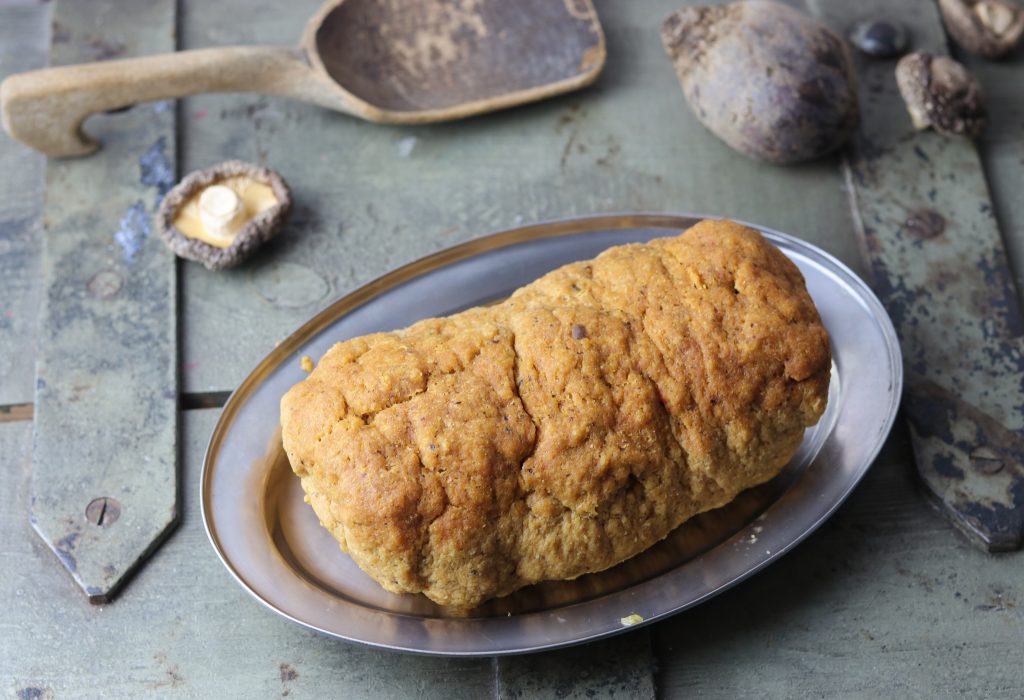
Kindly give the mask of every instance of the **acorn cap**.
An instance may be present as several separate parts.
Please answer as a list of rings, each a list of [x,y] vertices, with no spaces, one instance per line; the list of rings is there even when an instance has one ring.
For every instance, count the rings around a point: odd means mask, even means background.
[[[975,137],[987,126],[987,115],[980,86],[972,74],[962,65],[947,57],[915,52],[903,57],[897,64],[895,71],[897,83],[915,128],[920,129],[932,128],[942,133]]]
[[[286,219],[292,204],[291,193],[283,179],[270,169],[234,159],[191,173],[167,193],[155,215],[157,231],[164,242],[178,256],[199,262],[212,271],[238,265],[277,233]],[[245,210],[243,192],[237,192],[238,183],[253,183],[268,186],[275,201],[272,205],[254,213]],[[187,205],[194,208],[198,215],[192,217],[194,224],[201,227],[204,240],[194,235],[187,235],[174,223]]]
[[[939,0],[939,5],[944,22],[948,31],[958,44],[969,52],[988,58],[996,58],[1007,54],[1020,44],[1024,33],[1024,8],[1011,0]]]

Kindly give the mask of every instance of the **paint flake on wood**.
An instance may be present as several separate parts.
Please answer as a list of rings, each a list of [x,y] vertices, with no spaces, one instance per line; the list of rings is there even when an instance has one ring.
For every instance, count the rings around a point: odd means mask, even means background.
[[[183,387],[188,393],[233,390],[274,345],[338,296],[417,258],[482,235],[550,219],[625,211],[697,212],[747,220],[799,236],[860,267],[843,182],[835,157],[784,169],[745,158],[711,136],[689,111],[657,34],[662,19],[680,3],[598,0],[595,5],[607,35],[609,63],[593,87],[524,107],[448,124],[402,127],[369,124],[313,106],[271,97],[244,95],[205,95],[182,100],[181,171],[200,169],[230,157],[264,164],[279,171],[295,192],[295,206],[289,223],[272,243],[239,269],[213,274],[192,263],[182,265]],[[231,43],[292,41],[320,0],[263,5],[243,22],[232,21],[238,7],[231,3],[193,3],[182,16],[182,44],[189,49]]]
[[[669,0],[647,3],[596,1],[609,34],[610,64],[596,90],[489,119],[467,131],[377,129],[309,108],[229,96],[196,99],[183,127],[190,170],[233,155],[285,164],[304,197],[292,236],[257,264],[228,281],[187,264],[191,370],[195,386],[230,389],[273,344],[333,296],[412,257],[483,232],[543,217],[628,207],[729,212],[806,237],[856,265],[841,179],[828,165],[795,172],[752,168],[692,125],[656,39],[658,20],[681,3]],[[905,427],[899,427],[864,482],[832,519],[788,556],[728,593],[650,628],[657,657],[657,697],[971,697],[1024,697],[1019,658],[1024,629],[1024,556],[990,557],[967,546],[921,501]],[[9,501],[0,511],[0,693],[5,697],[170,696],[452,698],[510,697],[527,687],[558,696],[573,650],[521,657],[497,687],[490,660],[451,660],[390,654],[325,639],[274,616],[246,595],[216,559],[203,532],[197,497],[184,498],[182,527],[134,581],[128,597],[112,606],[88,606],[70,593],[58,564],[28,526],[30,424],[0,422],[0,491]],[[182,2],[189,45],[291,42],[319,0],[283,3],[231,0],[221,3]],[[1021,182],[1020,119],[1000,111],[1006,148],[985,156],[1008,210],[1019,210]],[[183,492],[197,494],[202,455],[218,412],[196,410],[184,416]],[[110,4],[94,5],[98,17],[82,19],[79,49],[96,59],[121,49],[99,33]],[[1011,63],[991,64],[985,87],[996,100],[1019,90],[1020,52]],[[96,234],[115,260],[121,209]],[[313,271],[295,291],[273,278],[290,276],[300,266]],[[1022,250],[1023,228],[1005,227],[1012,250]],[[546,666],[532,685],[511,678]],[[17,283],[0,274],[0,301]],[[0,2],[0,37],[5,35],[8,4]],[[57,24],[57,38],[68,42],[75,29]],[[123,450],[141,459],[149,448],[135,444]],[[871,106],[882,121],[904,116]],[[102,132],[127,115],[100,118]],[[785,192],[810,193],[795,207]],[[432,210],[425,203],[440,193],[447,199]],[[212,21],[246,12],[246,22]],[[395,189],[401,208],[380,195]],[[912,33],[920,40],[918,17],[909,17]],[[35,360],[19,338],[15,350]],[[0,391],[12,386],[10,377],[0,377]],[[312,158],[295,147],[308,142]],[[615,664],[615,651],[599,658]],[[439,156],[449,164],[435,173]]]
[[[978,152],[970,139],[914,130],[894,82],[893,62],[861,58],[858,63],[866,118],[848,153],[848,182],[858,223],[858,231],[876,292],[892,318],[903,350],[907,381],[903,404],[914,441],[917,466],[922,479],[954,524],[981,546],[993,552],[1019,548],[1024,538],[1024,318]],[[893,4],[881,2],[854,5],[830,4],[818,7],[837,28],[850,25],[868,11],[915,26],[913,49],[946,54],[945,39],[937,10],[930,0]]]
[[[625,700],[646,700],[655,698],[653,662],[649,630],[643,629],[593,643],[545,653],[523,656],[499,658],[496,665],[498,698],[529,698],[537,700],[563,698],[574,700],[613,698]]]
[[[38,280],[42,242],[43,175],[45,159],[39,154],[9,138],[5,133],[0,132],[0,277],[4,282],[0,297],[0,407],[27,403],[32,401],[36,318],[40,301]],[[44,67],[48,61],[50,5],[24,1],[0,4],[0,80],[12,73]]]

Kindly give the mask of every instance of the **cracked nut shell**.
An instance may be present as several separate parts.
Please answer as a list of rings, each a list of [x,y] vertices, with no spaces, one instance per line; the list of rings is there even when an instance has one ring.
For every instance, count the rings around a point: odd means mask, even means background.
[[[1024,33],[1024,8],[1011,0],[937,0],[944,22],[949,33],[959,45],[969,52],[988,58],[997,58],[1008,53],[1021,43]]]
[[[942,133],[975,137],[987,126],[987,117],[980,85],[971,73],[959,63],[947,57],[935,56],[922,52],[916,52],[903,57],[896,66],[896,81],[915,128],[920,129],[932,128]]]
[[[156,228],[163,241],[178,256],[199,262],[211,270],[218,270],[238,265],[276,234],[286,219],[292,204],[291,193],[283,179],[275,172],[267,168],[241,161],[228,161],[189,174],[165,196],[156,214]],[[274,204],[258,211],[242,221],[231,235],[230,242],[221,247],[186,234],[175,225],[176,218],[185,206],[199,199],[203,192],[215,186],[242,180],[264,185],[273,193]],[[221,232],[207,231],[211,239]],[[208,218],[203,218],[204,225],[208,224]]]

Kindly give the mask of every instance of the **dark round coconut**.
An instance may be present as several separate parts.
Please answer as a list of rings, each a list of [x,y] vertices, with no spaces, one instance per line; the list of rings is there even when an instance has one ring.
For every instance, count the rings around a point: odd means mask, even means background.
[[[155,216],[157,231],[164,242],[178,256],[199,262],[211,270],[219,270],[239,264],[275,235],[283,225],[291,209],[292,201],[290,190],[282,178],[270,169],[233,159],[190,174],[166,194]],[[172,224],[178,211],[193,195],[227,178],[241,175],[255,181],[264,183],[271,188],[277,203],[245,223],[238,231],[229,247],[221,248],[185,235]]]

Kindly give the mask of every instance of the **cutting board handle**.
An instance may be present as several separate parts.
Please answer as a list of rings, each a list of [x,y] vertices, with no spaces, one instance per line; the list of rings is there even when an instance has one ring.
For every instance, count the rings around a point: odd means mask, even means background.
[[[259,92],[301,99],[346,112],[350,111],[350,97],[332,81],[309,66],[301,50],[282,47],[253,46],[204,49],[152,56],[36,70],[10,76],[0,84],[0,110],[4,127],[13,138],[50,156],[81,156],[93,152],[99,145],[82,131],[82,123],[91,114],[120,108],[148,101],[181,97],[209,92]]]

